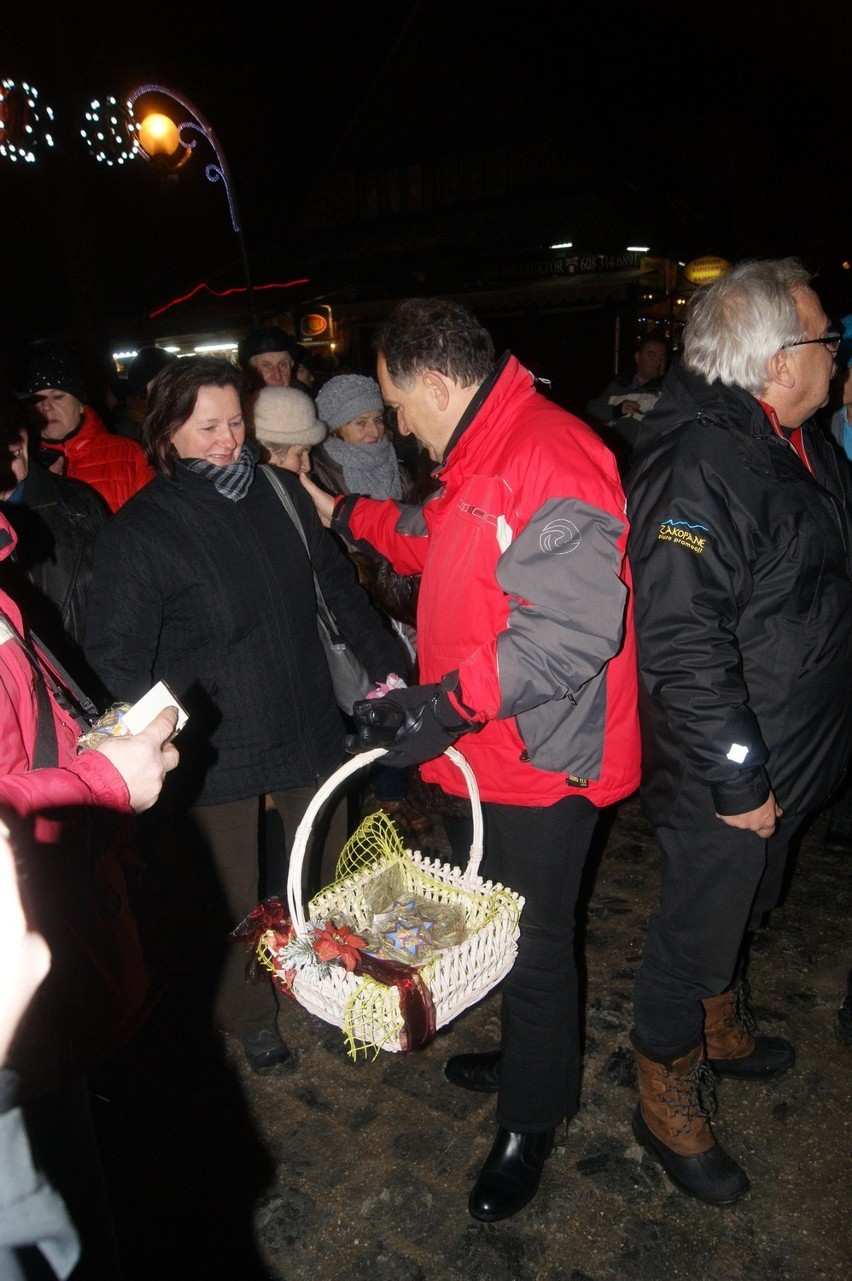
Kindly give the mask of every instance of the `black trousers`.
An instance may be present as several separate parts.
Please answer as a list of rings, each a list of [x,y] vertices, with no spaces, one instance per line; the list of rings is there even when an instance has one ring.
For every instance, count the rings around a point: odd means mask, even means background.
[[[502,986],[502,1059],[497,1111],[498,1123],[515,1132],[538,1132],[550,1129],[577,1113],[579,1102],[580,1055],[577,970],[574,948],[575,910],[582,874],[599,812],[585,797],[569,797],[549,807],[508,806],[486,803],[483,808],[485,830],[482,875],[507,886],[525,897],[517,960]]]
[[[215,872],[221,894],[218,913],[211,907],[209,925],[224,938],[259,902],[258,827],[260,802],[256,796],[247,799],[216,805],[195,807],[188,816],[202,838],[204,851]],[[245,982],[245,948],[230,941],[224,945],[216,996],[216,1017],[221,1028],[240,1036],[252,1035],[275,1025],[278,1008],[277,997],[271,980],[254,985]],[[338,804],[321,833],[323,841],[321,885],[331,878],[336,860],[347,838],[345,801]],[[281,816],[289,844],[315,793],[314,787],[275,791],[272,796]],[[279,891],[283,896],[286,886],[282,885]]]
[[[651,917],[634,994],[635,1034],[641,1047],[656,1059],[665,1060],[680,1057],[701,1041],[703,1028],[702,999],[719,995],[730,986],[737,969],[745,937],[760,927],[765,916],[780,900],[789,845],[805,816],[783,816],[768,841],[710,818],[705,826],[682,829],[661,828],[656,832],[662,853],[661,898]]]

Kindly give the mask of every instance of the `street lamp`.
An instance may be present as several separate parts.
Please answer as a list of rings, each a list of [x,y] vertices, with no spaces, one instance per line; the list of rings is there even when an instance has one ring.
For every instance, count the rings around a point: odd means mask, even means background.
[[[216,162],[205,165],[205,175],[210,182],[222,181],[226,193],[233,230],[238,236],[243,267],[250,328],[258,328],[260,323],[256,309],[248,258],[229,168],[220,144],[212,128],[195,105],[179,93],[157,84],[145,84],[134,89],[128,96],[128,107],[132,117],[135,104],[141,97],[154,94],[170,98],[191,116],[177,126],[170,117],[160,112],[149,112],[136,127],[137,143],[142,154],[150,159],[159,155],[175,157],[182,148],[182,153],[172,165],[179,169],[190,157],[197,143],[196,133],[206,139],[215,154]]]

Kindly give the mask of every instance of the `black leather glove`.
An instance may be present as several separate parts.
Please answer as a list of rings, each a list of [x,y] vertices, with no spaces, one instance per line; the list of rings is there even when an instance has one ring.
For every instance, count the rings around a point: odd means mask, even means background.
[[[463,717],[447,696],[448,690],[457,691],[459,674],[452,672],[439,683],[415,686],[393,691],[381,699],[361,700],[354,705],[353,716],[357,733],[347,740],[347,750],[355,753],[383,746],[387,749],[386,763],[398,767],[405,767],[433,759],[465,733],[479,730],[482,726]]]

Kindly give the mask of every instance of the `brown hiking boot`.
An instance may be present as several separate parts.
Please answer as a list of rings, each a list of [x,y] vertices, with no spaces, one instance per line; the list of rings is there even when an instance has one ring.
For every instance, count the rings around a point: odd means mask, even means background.
[[[738,1200],[750,1187],[747,1175],[719,1145],[710,1128],[709,1117],[715,1111],[714,1080],[699,1044],[681,1058],[668,1062],[653,1061],[642,1053],[633,1042],[639,1077],[640,1103],[633,1117],[633,1133],[645,1149],[658,1160],[674,1183],[684,1191],[703,1201],[714,1204],[727,1204]]]
[[[754,1035],[755,1021],[748,1007],[748,985],[744,979],[736,988],[702,1001],[705,1013],[704,1036],[707,1057],[715,1073],[747,1079],[771,1079],[781,1075],[791,1067],[795,1060],[795,1049],[789,1042],[782,1038]]]

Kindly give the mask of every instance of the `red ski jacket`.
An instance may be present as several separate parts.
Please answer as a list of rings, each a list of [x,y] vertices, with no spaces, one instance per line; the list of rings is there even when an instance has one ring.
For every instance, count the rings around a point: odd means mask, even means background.
[[[62,441],[42,440],[42,447],[65,455],[64,475],[87,483],[103,497],[113,513],[156,475],[137,442],[110,433],[92,407],[86,405],[81,426]]]
[[[460,745],[475,772],[483,800],[514,805],[550,805],[568,795],[582,795],[600,807],[626,796],[639,785],[636,664],[626,547],[625,502],[613,456],[591,429],[536,392],[532,375],[507,353],[465,428],[456,434],[437,476],[443,488],[422,507],[355,497],[340,499],[332,527],[356,546],[381,552],[401,573],[422,573],[417,625],[420,678],[426,684],[458,669],[462,703],[486,723],[480,732],[465,737]],[[464,783],[447,757],[423,765],[422,776],[454,795],[464,794]]]

